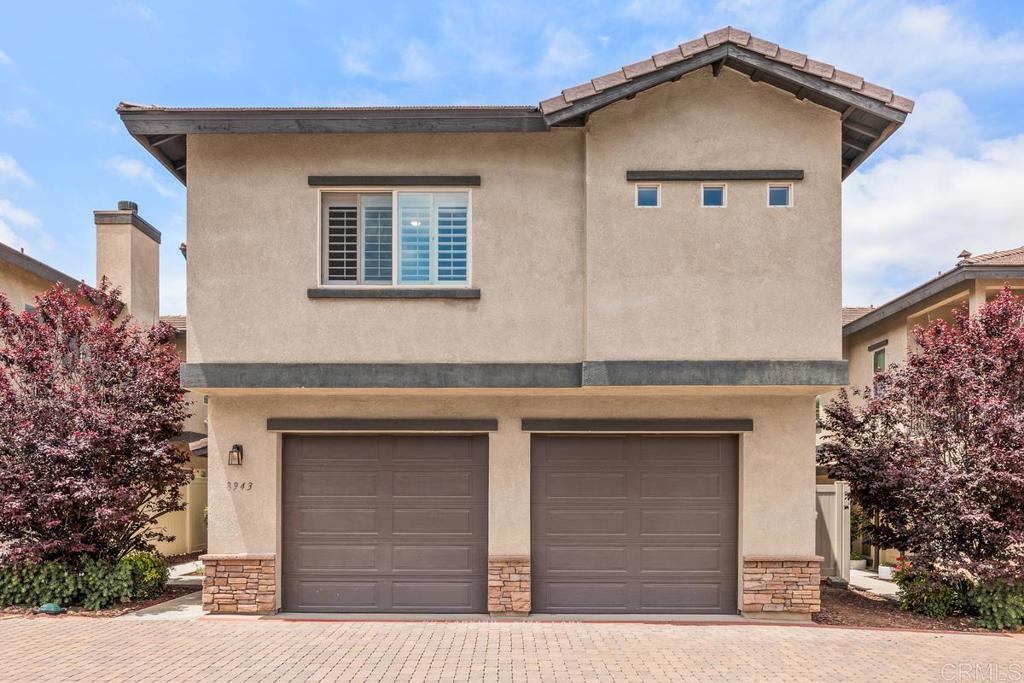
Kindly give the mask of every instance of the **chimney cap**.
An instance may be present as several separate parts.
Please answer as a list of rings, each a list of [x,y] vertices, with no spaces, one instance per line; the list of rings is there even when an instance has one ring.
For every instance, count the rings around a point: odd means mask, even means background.
[[[130,211],[133,213],[138,213],[138,206],[136,202],[127,200],[122,200],[117,202],[117,207],[119,211]]]

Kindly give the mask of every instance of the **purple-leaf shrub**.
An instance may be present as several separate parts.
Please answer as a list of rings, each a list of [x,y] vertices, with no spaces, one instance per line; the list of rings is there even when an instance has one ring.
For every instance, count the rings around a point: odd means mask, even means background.
[[[913,330],[914,348],[902,365],[894,364],[875,377],[875,387],[853,392],[853,399],[845,390],[825,408],[821,426],[826,432],[818,457],[831,477],[849,482],[851,496],[874,522],[867,523],[865,533],[873,543],[912,554],[916,566],[941,576],[981,581],[1021,578],[1024,555],[1024,302],[1007,288],[971,317],[965,308],[954,311],[952,324],[939,320]]]
[[[71,560],[82,554],[114,560],[135,549],[151,549],[154,541],[169,539],[151,523],[164,513],[185,508],[179,490],[192,479],[187,455],[168,443],[178,433],[187,414],[178,378],[179,361],[172,343],[173,328],[163,323],[144,330],[120,313],[119,293],[104,281],[98,290],[82,285],[75,292],[58,284],[36,298],[34,311],[16,312],[0,292],[0,564],[40,560]]]

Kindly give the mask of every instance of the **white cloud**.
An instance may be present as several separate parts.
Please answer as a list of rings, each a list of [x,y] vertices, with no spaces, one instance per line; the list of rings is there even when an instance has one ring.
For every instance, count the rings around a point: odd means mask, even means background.
[[[25,239],[20,236],[16,230],[18,228],[38,228],[41,224],[40,219],[29,211],[20,207],[5,199],[0,198],[0,241],[15,248],[25,248],[28,244]]]
[[[427,47],[422,41],[411,40],[402,48],[402,80],[411,81],[418,81],[429,80],[437,74],[430,57],[430,53]]]
[[[937,145],[881,161],[867,170],[858,171],[844,182],[844,265],[846,288],[844,299],[848,305],[879,304],[955,265],[957,254],[965,248],[975,254],[1024,245],[1021,222],[1024,211],[1024,193],[1014,190],[1024,186],[1024,135],[977,143],[970,153],[957,153]]]
[[[546,48],[538,66],[538,72],[543,76],[554,76],[564,78],[569,74],[581,69],[590,63],[592,55],[585,42],[579,35],[566,28],[559,28],[546,30]]]
[[[144,21],[151,21],[154,17],[154,11],[150,7],[135,0],[125,0],[116,4],[111,7],[111,12],[115,15],[120,17],[138,19]]]
[[[15,158],[8,154],[0,153],[0,182],[8,180],[15,180],[27,185],[32,185],[33,181],[28,175],[20,166]]]
[[[9,66],[13,66],[14,62],[6,52],[0,49],[0,65]]]
[[[371,75],[373,70],[370,63],[373,44],[367,40],[355,40],[345,39],[336,49],[340,68],[345,74],[362,76]]]
[[[35,127],[35,122],[29,110],[24,108],[0,111],[0,120],[13,125],[17,125],[25,127]]]
[[[152,169],[141,161],[125,157],[114,157],[108,162],[111,169],[121,176],[138,184],[147,186],[161,195],[167,197],[177,197],[179,192],[158,178]]]

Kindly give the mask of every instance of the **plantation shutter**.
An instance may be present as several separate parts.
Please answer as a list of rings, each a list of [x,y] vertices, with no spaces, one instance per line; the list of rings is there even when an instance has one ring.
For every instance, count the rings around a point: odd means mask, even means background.
[[[363,269],[362,281],[369,283],[390,283],[392,279],[392,195],[388,194],[362,195]]]
[[[400,226],[399,239],[400,260],[399,283],[429,283],[431,279],[430,256],[431,233],[432,195],[428,193],[399,193],[398,204]]]
[[[436,222],[437,266],[437,282],[467,282],[468,206],[468,196],[464,193],[435,194],[435,199],[437,218]]]
[[[325,238],[326,248],[325,279],[329,282],[356,282],[358,277],[358,223],[357,208],[354,204],[329,204],[326,208],[326,231]]]

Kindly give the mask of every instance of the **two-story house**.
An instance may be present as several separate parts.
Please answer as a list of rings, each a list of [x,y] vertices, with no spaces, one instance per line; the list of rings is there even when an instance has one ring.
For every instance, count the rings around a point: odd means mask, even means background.
[[[188,188],[188,359],[181,381],[209,398],[210,542],[203,604],[213,612],[721,613],[807,618],[819,605],[814,496],[815,396],[847,382],[840,327],[841,181],[901,125],[913,104],[879,85],[728,27],[524,107],[178,108],[122,104],[118,110],[128,130]]]

